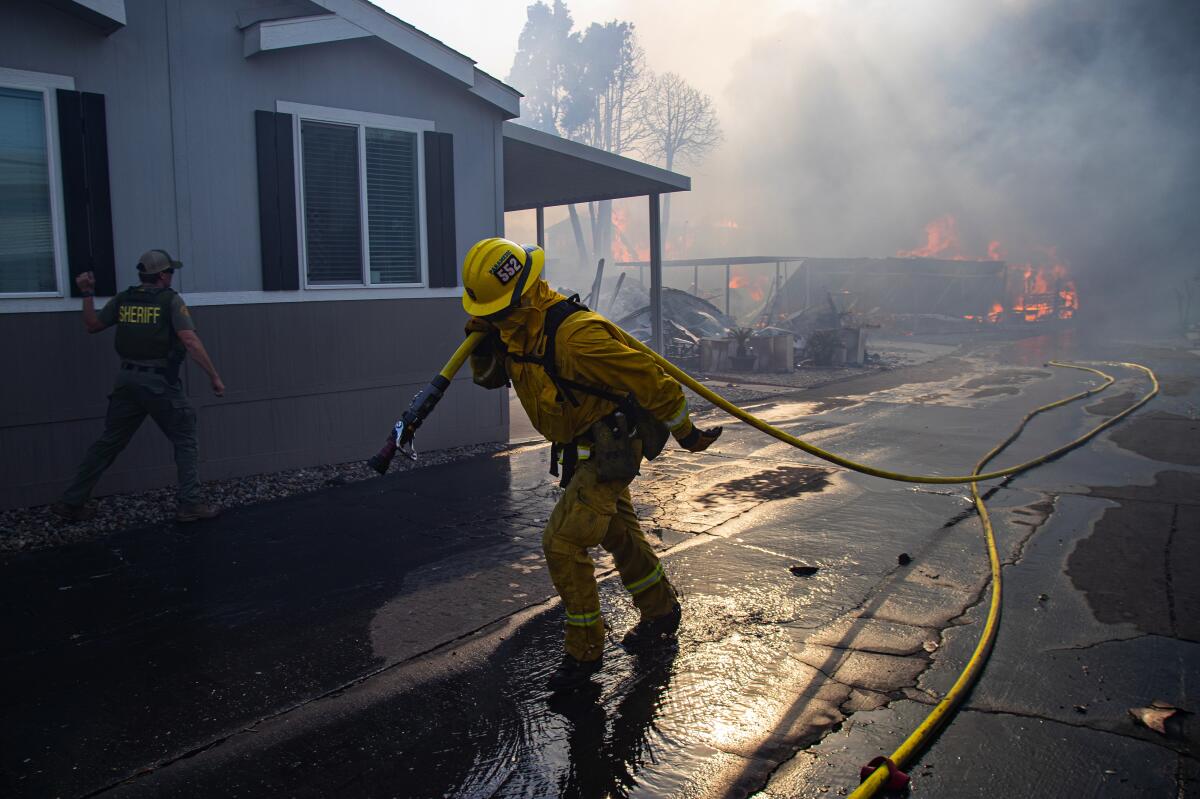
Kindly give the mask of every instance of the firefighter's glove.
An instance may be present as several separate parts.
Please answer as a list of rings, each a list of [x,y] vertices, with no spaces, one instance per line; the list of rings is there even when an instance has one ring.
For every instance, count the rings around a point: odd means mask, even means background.
[[[500,339],[498,329],[491,323],[479,317],[470,317],[465,326],[466,336],[478,332],[486,334],[470,355],[470,362],[474,382],[484,388],[493,389],[507,386],[510,382],[504,365],[505,348]]]
[[[479,317],[469,317],[465,325],[464,331],[467,336],[478,331],[485,334],[490,334],[498,330],[491,322]]]
[[[677,440],[680,446],[694,453],[702,452],[711,446],[721,435],[723,429],[720,425],[705,431],[689,423],[687,431],[682,435],[677,435]]]
[[[480,317],[469,317],[463,330],[468,337],[474,333],[484,333],[484,338],[476,345],[471,357],[490,357],[498,353],[503,354],[504,347],[500,340],[498,328],[490,322]]]

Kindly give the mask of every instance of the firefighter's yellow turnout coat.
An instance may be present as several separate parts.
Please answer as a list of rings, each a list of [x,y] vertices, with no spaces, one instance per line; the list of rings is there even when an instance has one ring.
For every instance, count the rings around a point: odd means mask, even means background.
[[[579,661],[597,660],[602,655],[605,627],[601,618],[594,564],[587,549],[599,545],[612,554],[623,582],[644,618],[653,618],[672,611],[677,596],[639,525],[631,501],[628,481],[600,481],[588,457],[585,436],[594,423],[616,410],[614,402],[587,393],[573,392],[576,404],[564,398],[541,364],[517,360],[512,356],[541,357],[547,344],[544,329],[547,309],[565,299],[540,279],[522,298],[521,305],[496,323],[499,341],[471,358],[475,382],[490,388],[501,387],[507,374],[533,426],[550,441],[562,444],[580,443],[580,459],[575,472],[554,509],[542,538],[550,575],[567,611],[565,650]],[[563,321],[556,334],[554,358],[559,377],[619,396],[631,395],[643,409],[668,426],[677,438],[685,436],[693,429],[682,389],[650,357],[634,348],[627,333],[597,313],[576,311]]]

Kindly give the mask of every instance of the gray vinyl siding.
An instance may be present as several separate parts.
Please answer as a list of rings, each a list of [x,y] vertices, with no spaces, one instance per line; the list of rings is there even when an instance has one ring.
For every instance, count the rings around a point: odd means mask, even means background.
[[[262,290],[254,111],[275,109],[280,101],[431,120],[438,131],[454,134],[457,258],[475,241],[502,230],[501,112],[444,75],[376,38],[358,39],[243,56],[243,35],[237,28],[239,10],[280,4],[278,0],[126,0],[128,25],[109,35],[47,4],[23,0],[0,0],[0,67],[70,76],[79,91],[102,93],[106,103],[113,225],[118,287],[133,283],[136,257],[150,247],[164,247],[186,262],[174,285],[184,294]],[[378,448],[390,424],[461,340],[463,313],[457,297],[192,306],[199,333],[230,390],[224,399],[213,398],[202,373],[189,363],[186,384],[199,413],[201,477],[211,479],[366,458]],[[15,377],[0,394],[0,508],[54,500],[99,432],[116,366],[111,331],[89,337],[74,312],[0,313],[0,370]],[[507,398],[459,379],[420,434],[418,446],[427,449],[508,438]],[[149,420],[99,484],[97,494],[173,484],[171,448]]]
[[[230,0],[127,0],[128,26],[106,37],[85,22],[42,3],[0,0],[0,11],[21,22],[0,26],[0,67],[72,76],[78,89],[106,95],[112,200],[118,285],[130,283],[137,256],[152,245],[170,250],[187,264],[176,285],[186,292],[261,290],[254,110],[275,110],[278,100],[435,121],[436,130],[454,134],[458,252],[460,256],[479,238],[498,233],[503,214],[492,182],[501,172],[496,160],[501,114],[458,83],[379,39],[365,38],[242,56],[243,35],[237,28],[237,11],[255,4]]]
[[[198,413],[202,480],[210,480],[321,464],[364,460],[381,446],[390,425],[414,395],[444,363],[446,352],[417,342],[446,341],[448,347],[463,337],[455,300],[419,299],[211,306],[192,309],[197,328],[229,388],[225,398],[212,397],[205,374],[189,361],[185,378],[188,393]],[[21,377],[6,387],[0,419],[0,508],[52,501],[67,483],[88,446],[101,433],[106,402],[118,361],[112,347],[112,330],[88,336],[77,314],[0,314],[0,341],[45,342],[32,346],[6,346],[0,350],[0,371]],[[482,390],[464,374],[455,381],[436,411],[417,436],[419,451],[479,442],[508,440],[507,392]],[[170,445],[149,419],[102,480],[97,495],[174,483],[174,469]],[[59,361],[53,365],[39,359],[50,354]]]
[[[162,36],[165,9],[162,2],[139,0],[127,3],[131,19],[136,11],[139,30],[125,29],[105,38],[94,27],[45,3],[22,0],[0,0],[0,67],[74,77],[76,90],[105,93],[107,107],[108,141],[111,175],[110,189],[119,286],[132,280],[130,271],[141,253],[152,246],[178,249],[173,170],[167,51]]]

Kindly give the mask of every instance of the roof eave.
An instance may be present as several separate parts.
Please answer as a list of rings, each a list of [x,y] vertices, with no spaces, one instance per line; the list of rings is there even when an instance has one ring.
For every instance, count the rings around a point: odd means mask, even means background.
[[[691,191],[690,177],[554,135],[511,122],[504,122],[503,127],[504,137],[547,149],[572,157],[628,172],[643,178],[664,184],[662,192]]]
[[[47,0],[50,4],[71,15],[81,19],[98,28],[107,36],[127,25],[126,9],[124,0]]]

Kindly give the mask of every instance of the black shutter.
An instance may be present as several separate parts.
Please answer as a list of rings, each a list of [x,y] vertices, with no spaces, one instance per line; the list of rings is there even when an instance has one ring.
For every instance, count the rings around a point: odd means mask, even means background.
[[[64,207],[71,296],[79,296],[73,277],[88,271],[93,272],[96,282],[96,294],[109,297],[116,293],[115,259],[113,241],[104,95],[59,89],[57,93],[57,104]]]
[[[427,131],[424,135],[425,161],[425,190],[429,276],[429,285],[433,288],[457,287],[459,269],[456,246],[453,158],[453,138],[452,134]]]
[[[264,291],[299,290],[299,268],[297,238],[297,212],[294,177],[294,157],[292,115],[259,110],[255,112],[260,223],[262,285]]]

